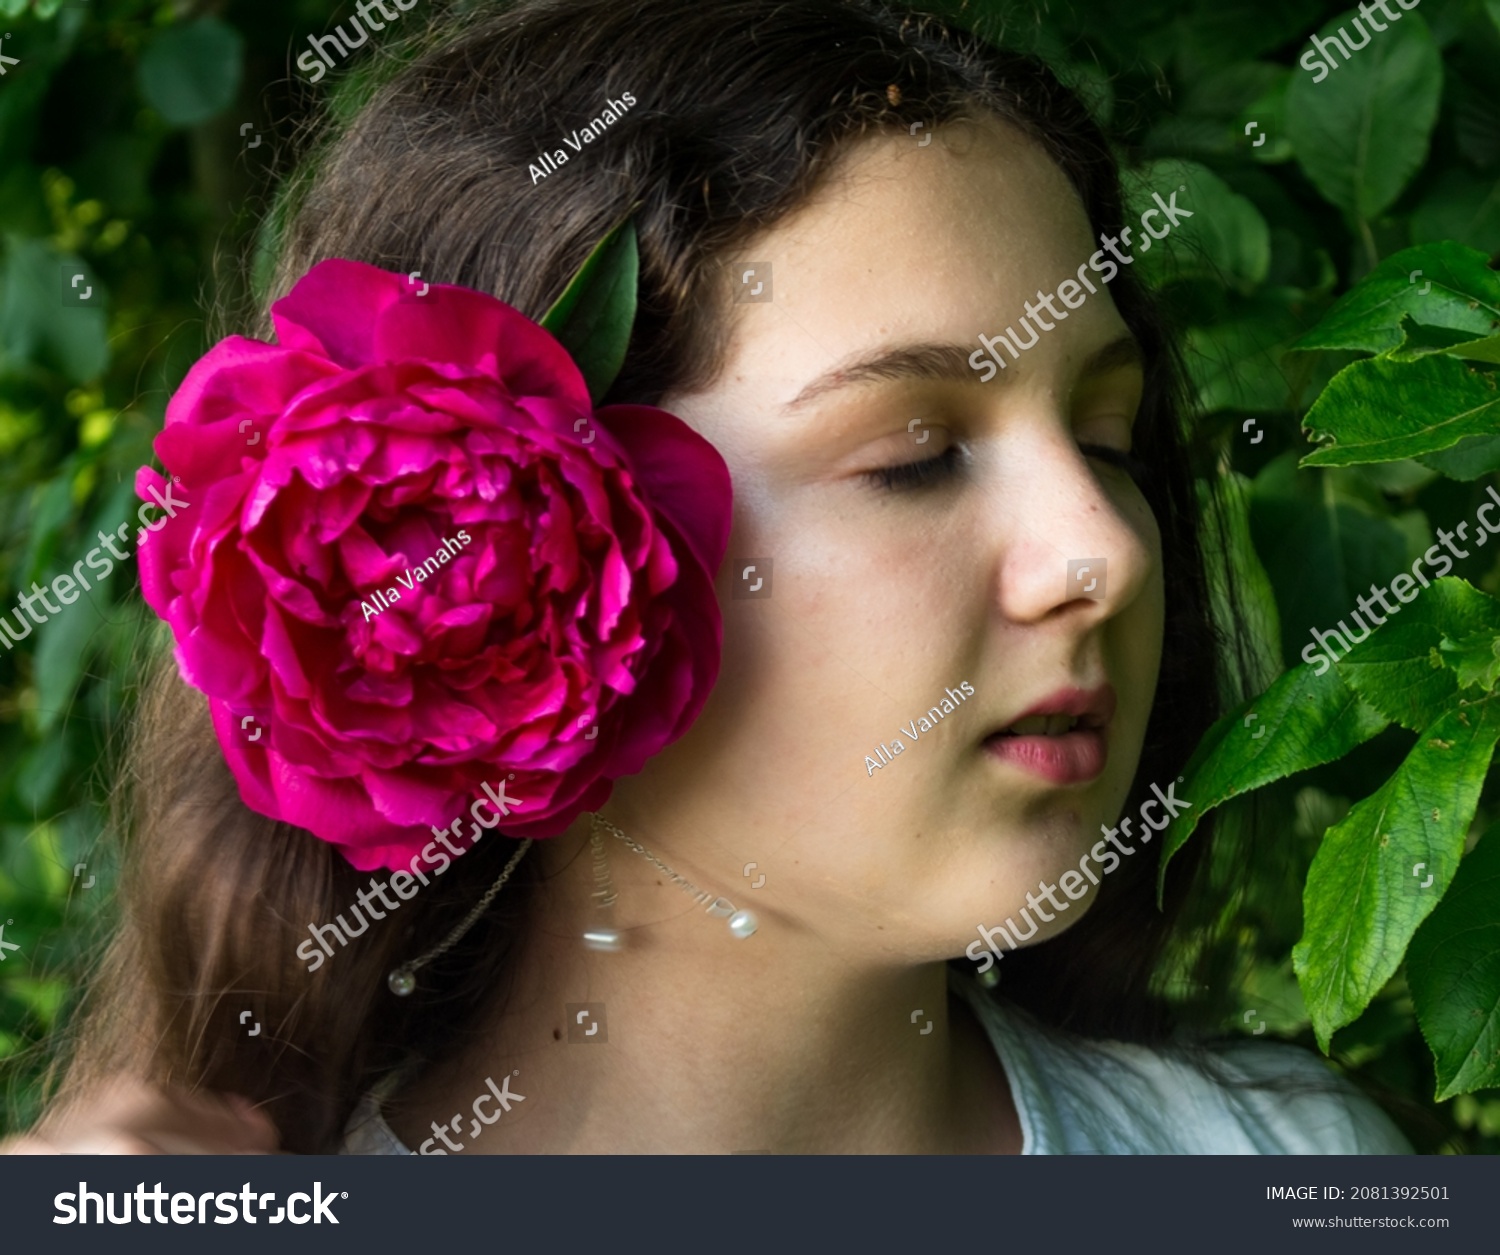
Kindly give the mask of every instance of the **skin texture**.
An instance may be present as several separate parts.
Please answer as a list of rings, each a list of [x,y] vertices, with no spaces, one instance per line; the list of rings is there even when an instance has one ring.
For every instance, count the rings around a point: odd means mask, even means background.
[[[1105,286],[987,384],[965,362],[980,333],[1000,332],[1100,247],[1065,176],[1020,134],[990,122],[944,124],[926,146],[900,134],[861,141],[810,201],[728,262],[771,262],[775,300],[734,305],[726,267],[729,360],[708,390],[662,401],[720,448],[736,485],[734,530],[720,588],[725,620],[723,676],[693,731],[618,787],[603,813],[690,881],[758,914],[760,931],[741,941],[638,855],[605,837],[617,903],[607,918],[595,907],[588,820],[531,850],[548,874],[502,1001],[468,1047],[434,1063],[386,1109],[392,1128],[414,1150],[444,1124],[463,1153],[778,1152],[1018,1153],[1022,1138],[1003,1069],[971,1014],[947,996],[945,962],[1077,862],[1118,814],[1132,782],[1155,687],[1162,639],[1163,591],[1158,530],[1135,484],[1096,449],[1127,450],[1142,377],[1133,364],[1088,376],[1087,359],[1126,333]],[[107,1108],[50,1123],[49,1145],[133,1150],[274,1148],[253,1112],[206,1108],[183,1094],[135,1087]],[[1118,692],[1105,771],[1090,783],[1057,787],[985,752],[984,739],[1060,688],[1108,683]],[[813,382],[883,350],[933,341],[952,345],[950,377],[865,379],[807,394]],[[976,693],[872,777],[863,758],[967,680]],[[967,452],[956,472],[900,492],[878,486],[867,473],[941,455],[955,443]],[[565,1003],[605,1003],[607,1043],[570,1044]],[[1077,599],[1067,590],[1067,560],[1103,557],[1109,565],[1104,599]],[[524,1100],[472,1137],[469,1113],[492,1077]],[[739,567],[766,556],[775,561],[771,599],[733,598]],[[625,949],[609,955],[586,950],[579,934],[604,922],[624,930]],[[1037,941],[1078,922],[1085,898],[1041,927]]]
[[[1116,817],[1131,784],[1155,687],[1164,613],[1156,522],[1129,476],[1079,447],[1127,449],[1142,376],[1134,364],[1085,380],[1081,364],[1126,331],[1104,288],[988,384],[964,363],[978,336],[1015,322],[1038,290],[1054,291],[1098,246],[1066,177],[1032,144],[997,123],[957,124],[941,143],[919,147],[889,136],[862,143],[809,203],[741,253],[772,264],[775,300],[728,306],[733,334],[726,368],[708,391],[662,401],[720,448],[736,484],[734,531],[720,589],[725,615],[724,674],[697,726],[618,789],[603,813],[690,881],[757,912],[760,932],[742,941],[621,842],[605,837],[626,949],[609,955],[585,950],[578,935],[603,919],[588,899],[594,884],[586,820],[532,852],[551,872],[505,1012],[467,1055],[433,1066],[387,1114],[413,1149],[508,1071],[526,1100],[475,1139],[459,1134],[466,1152],[1019,1151],[1020,1135],[1002,1070],[968,1012],[948,1005],[943,963],[1077,861]],[[1108,682],[1119,692],[1105,772],[1087,785],[1055,786],[988,755],[981,741],[1058,688]],[[917,341],[955,345],[956,378],[868,380],[786,406],[829,369]],[[965,679],[976,694],[872,778],[862,759]],[[903,493],[869,483],[863,473],[938,455],[958,441],[973,454],[957,474]],[[609,1042],[588,1050],[568,1042],[565,1003],[605,1002]],[[1066,560],[1099,557],[1108,560],[1107,597],[1077,600],[1067,591]],[[771,599],[733,599],[732,580],[756,556],[775,560]],[[1042,927],[1041,938],[1077,922],[1087,898]],[[918,446],[911,418],[932,434]]]
[[[0,1154],[262,1154],[275,1152],[279,1140],[271,1120],[246,1098],[232,1094],[190,1093],[178,1087],[150,1085],[123,1077],[79,1098],[66,1110],[48,1114],[44,1134],[19,1137],[0,1143]]]

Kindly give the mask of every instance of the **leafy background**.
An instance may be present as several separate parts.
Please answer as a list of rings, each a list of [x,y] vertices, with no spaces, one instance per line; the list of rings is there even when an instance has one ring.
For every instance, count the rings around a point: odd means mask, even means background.
[[[939,0],[1009,45],[1039,53],[1081,92],[1114,135],[1135,189],[1187,186],[1179,202],[1195,212],[1166,246],[1139,258],[1182,334],[1198,405],[1191,427],[1203,498],[1223,519],[1255,652],[1239,688],[1256,694],[1297,661],[1310,630],[1346,618],[1360,592],[1410,566],[1443,529],[1472,519],[1500,465],[1500,423],[1435,456],[1362,465],[1298,465],[1313,450],[1300,422],[1354,350],[1292,351],[1341,295],[1403,249],[1443,241],[1500,256],[1500,0],[1427,0],[1318,83],[1296,64],[1312,34],[1350,23],[1355,12],[1298,0],[1152,0],[1084,5]],[[213,337],[205,309],[243,309],[276,176],[294,163],[311,120],[379,49],[375,40],[313,88],[293,68],[306,40],[353,11],[325,0],[231,0],[224,4],[0,0],[0,53],[17,60],[0,79],[0,606],[70,566],[133,511],[133,471],[146,463],[171,390]],[[16,951],[0,951],[0,1133],[36,1117],[47,1035],[62,1021],[113,908],[106,800],[149,620],[129,563],[0,659],[0,921]],[[1222,1030],[1318,1045],[1291,961],[1303,929],[1303,883],[1326,832],[1399,767],[1415,738],[1395,724],[1332,762],[1272,782],[1220,812],[1231,835],[1256,825],[1264,844],[1248,869],[1227,856],[1214,868],[1223,896],[1196,921],[1169,992],[1186,1003],[1208,995]],[[1500,1090],[1484,1089],[1443,1099],[1402,968],[1329,1043],[1333,1059],[1387,1102],[1421,1151],[1488,1154],[1500,1149]],[[1499,545],[1457,563],[1455,573],[1490,595],[1500,591]],[[1494,770],[1479,785],[1469,845],[1500,816]],[[1207,956],[1209,988],[1187,985],[1191,954]],[[413,27],[451,6],[431,0],[401,20]],[[1454,894],[1485,895],[1483,881]]]

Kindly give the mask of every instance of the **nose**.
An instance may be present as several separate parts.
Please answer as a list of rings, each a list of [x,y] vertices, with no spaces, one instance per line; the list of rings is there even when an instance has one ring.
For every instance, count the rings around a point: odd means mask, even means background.
[[[1089,460],[1066,431],[1056,430],[1017,439],[1006,452],[1002,491],[992,495],[991,523],[997,544],[996,594],[1001,612],[1010,622],[1035,624],[1060,615],[1075,616],[1085,623],[1101,622],[1120,612],[1146,591],[1158,558],[1158,531],[1149,507],[1121,472]]]

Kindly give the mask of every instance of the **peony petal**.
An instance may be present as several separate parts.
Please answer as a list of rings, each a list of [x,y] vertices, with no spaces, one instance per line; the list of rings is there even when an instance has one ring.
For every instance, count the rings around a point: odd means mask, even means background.
[[[643,496],[670,521],[707,573],[716,574],[727,548],[732,511],[732,487],[727,465],[713,445],[679,419],[662,410],[641,406],[613,405],[599,410],[596,417],[626,452]]]
[[[271,306],[271,315],[277,338],[282,347],[320,356],[347,370],[376,361],[373,345],[375,325],[381,311],[397,303],[409,289],[403,278],[365,263],[330,258],[314,265],[289,293]],[[351,310],[359,310],[358,316],[350,316]]]

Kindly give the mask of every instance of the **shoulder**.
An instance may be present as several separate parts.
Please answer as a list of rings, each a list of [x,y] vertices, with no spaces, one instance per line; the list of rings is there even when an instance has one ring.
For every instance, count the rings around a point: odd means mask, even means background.
[[[1022,1120],[1028,1153],[1257,1154],[1411,1154],[1411,1148],[1387,1116],[1312,1053],[1281,1043],[1242,1042],[1218,1050],[1193,1052],[1087,1039],[1046,1028],[1014,1007],[985,998],[988,1007],[977,1007],[1000,1053]]]
[[[367,1092],[359,1102],[346,1125],[338,1153],[353,1155],[410,1155],[414,1153],[402,1143],[388,1125],[382,1113],[382,1092],[378,1086],[375,1091]]]

